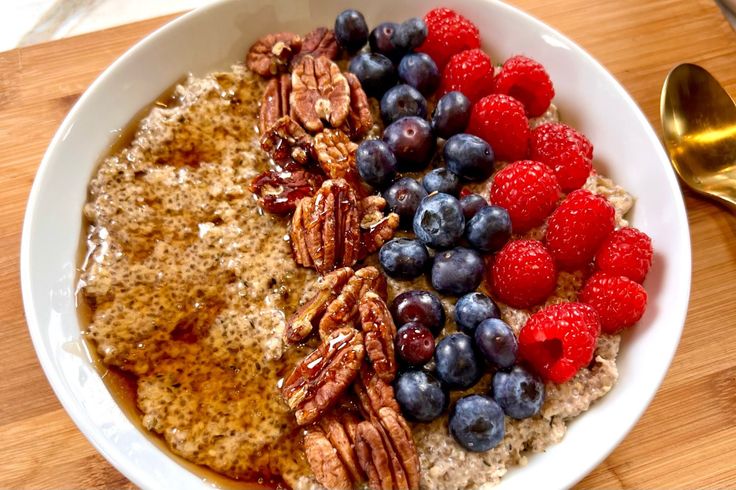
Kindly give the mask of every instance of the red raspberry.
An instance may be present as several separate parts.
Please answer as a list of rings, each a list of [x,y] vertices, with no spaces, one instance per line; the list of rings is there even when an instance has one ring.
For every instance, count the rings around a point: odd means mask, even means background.
[[[554,209],[556,203],[560,196],[560,188],[551,170],[546,166],[538,162],[523,160],[508,165],[494,175],[491,185],[490,196],[490,203],[506,208],[512,221],[512,228],[515,233],[523,233],[542,224]]]
[[[645,311],[647,303],[647,294],[644,288],[638,283],[626,277],[613,275],[602,272],[598,272],[589,278],[579,295],[580,301],[594,308],[598,314],[603,331],[612,334],[632,325],[638,321]]]
[[[634,228],[627,227],[615,231],[606,238],[596,255],[595,262],[596,269],[610,274],[624,276],[642,284],[651,266],[653,253],[651,239],[644,233]]]
[[[530,133],[528,120],[525,115],[523,105],[514,98],[504,95],[493,94],[482,98],[473,105],[469,122],[466,131],[482,138],[490,144],[497,160],[511,161],[520,160],[526,157]]]
[[[471,102],[475,102],[492,91],[494,69],[490,57],[480,49],[473,49],[460,52],[452,56],[443,70],[440,91],[442,95],[452,91],[460,91],[469,98]]]
[[[530,152],[531,158],[544,163],[553,169],[563,191],[568,192],[579,188],[584,184],[591,172],[593,147],[588,139],[571,127],[561,123],[546,123],[539,126],[532,131],[530,141]]]
[[[465,50],[479,48],[480,44],[479,30],[471,21],[449,8],[435,8],[427,13],[424,18],[428,33],[424,43],[416,50],[428,54],[437,64],[438,68],[442,69],[452,55]]]
[[[535,60],[522,56],[514,56],[505,62],[495,81],[495,93],[504,94],[514,97],[524,104],[528,117],[536,117],[542,115],[547,109],[555,94],[552,82],[543,66]]]
[[[613,231],[615,213],[614,209],[604,197],[592,193],[586,190],[580,189],[569,194],[551,215],[548,220],[548,227],[546,231],[546,245],[560,268],[564,270],[572,270],[584,268],[590,263],[605,238]]]
[[[521,329],[519,335],[519,357],[529,363],[545,380],[557,383],[562,383],[570,379],[583,367],[587,366],[593,357],[601,327],[596,312],[586,304],[568,302],[549,306],[532,315]]]
[[[555,290],[557,279],[556,268],[552,257],[541,242],[534,240],[516,240],[508,243],[495,255],[490,276],[491,289],[499,300],[515,308],[527,308],[545,301]]]

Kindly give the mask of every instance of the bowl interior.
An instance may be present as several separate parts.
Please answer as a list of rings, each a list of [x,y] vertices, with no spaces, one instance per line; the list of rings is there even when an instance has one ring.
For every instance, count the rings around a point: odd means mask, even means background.
[[[135,114],[186,73],[203,74],[241,60],[250,44],[261,35],[277,31],[306,32],[319,25],[331,26],[338,11],[355,5],[343,1],[228,0],[185,15],[135,46],[104,73],[75,105],[52,141],[39,170],[29,200],[22,241],[21,262],[22,287],[27,319],[37,354],[55,392],[73,419],[98,450],[134,483],[145,488],[203,488],[208,484],[182,467],[136,429],[114,401],[90,361],[80,337],[80,322],[75,305],[75,282],[80,259],[81,215],[88,183],[101,156]],[[382,20],[400,20],[419,15],[440,4],[456,9],[479,25],[484,45],[496,63],[514,54],[525,54],[543,62],[555,83],[556,101],[564,121],[582,130],[595,145],[597,168],[638,197],[630,221],[652,237],[656,253],[654,265],[646,283],[651,305],[638,327],[625,338],[619,359],[620,379],[615,389],[571,425],[563,442],[529,458],[528,466],[510,471],[499,488],[560,488],[572,485],[599,463],[626,435],[651,400],[671,361],[683,326],[690,286],[690,247],[686,216],[677,183],[655,133],[629,96],[597,62],[564,36],[516,9],[492,0],[413,1],[396,2],[378,0],[359,5],[371,26]]]

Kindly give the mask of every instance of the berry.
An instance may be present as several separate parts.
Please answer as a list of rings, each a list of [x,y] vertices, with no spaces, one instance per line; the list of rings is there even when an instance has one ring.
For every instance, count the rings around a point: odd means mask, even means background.
[[[423,274],[426,269],[430,259],[429,254],[425,246],[420,241],[404,238],[395,238],[385,243],[381,248],[379,252],[379,261],[385,273],[393,278],[404,279],[413,279]]]
[[[380,140],[366,140],[359,145],[356,154],[356,164],[358,172],[363,180],[374,187],[382,188],[392,180],[396,173],[396,159],[386,143]]]
[[[422,183],[425,189],[428,193],[436,192],[449,194],[455,196],[458,194],[461,185],[459,177],[445,168],[436,168],[424,175]]]
[[[599,271],[589,278],[579,295],[580,301],[592,307],[598,314],[603,332],[615,333],[634,324],[641,318],[645,311],[647,303],[647,294],[644,288],[638,283],[624,276],[618,276]]]
[[[368,96],[379,97],[387,90],[396,83],[397,76],[393,63],[389,59],[382,55],[377,53],[361,53],[353,57],[350,62],[348,70],[358,78],[362,87]]]
[[[498,299],[515,308],[527,308],[543,302],[554,292],[557,281],[557,273],[554,261],[550,254],[541,242],[534,240],[516,240],[508,243],[496,254],[491,270],[491,289]]]
[[[651,239],[644,233],[634,228],[625,227],[612,232],[603,242],[595,257],[595,265],[596,269],[610,274],[624,276],[639,283],[643,282],[651,266],[653,253]]]
[[[450,432],[458,443],[468,451],[479,452],[485,452],[495,447],[503,440],[505,433],[505,420],[503,411],[497,403],[488,396],[475,394],[462,397],[457,401],[450,414],[449,425]]]
[[[474,350],[472,340],[469,336],[463,333],[453,333],[443,338],[437,345],[435,349],[436,374],[440,381],[451,390],[458,389],[466,389],[474,385],[482,375],[482,370]]]
[[[423,43],[427,36],[428,30],[426,24],[423,19],[416,17],[407,20],[400,24],[398,29],[395,34],[395,42],[403,51],[408,52],[417,48]]]
[[[475,344],[488,363],[498,369],[507,369],[513,366],[516,362],[518,346],[516,337],[510,327],[504,322],[497,318],[492,318],[482,321],[477,327],[474,334]]]
[[[475,102],[493,91],[493,84],[494,68],[489,56],[479,49],[471,49],[453,55],[443,69],[440,85],[440,93],[445,94],[452,91],[459,91],[466,95],[471,102]]]
[[[523,419],[536,415],[540,410],[544,400],[545,394],[544,384],[537,376],[520,366],[516,366],[509,372],[498,371],[494,374],[492,385],[492,397],[509,417],[516,419]]]
[[[592,360],[601,326],[596,312],[590,307],[581,303],[568,302],[549,306],[533,314],[521,329],[518,337],[520,358],[529,363],[544,380],[556,383],[562,383],[572,378],[580,368],[587,366]]]
[[[431,272],[431,285],[439,292],[443,294],[459,296],[475,290],[481,282],[483,274],[483,258],[473,250],[461,247],[450,250],[439,253],[435,256]]]
[[[587,138],[570,127],[561,123],[546,123],[539,126],[532,131],[530,141],[530,158],[541,162],[553,169],[562,190],[568,192],[580,188],[588,178],[592,170],[592,146]]]
[[[400,26],[393,22],[383,22],[377,26],[370,32],[369,39],[370,48],[372,52],[381,54],[395,62],[399,60],[403,54],[403,48],[397,44],[396,33]]]
[[[433,248],[443,249],[451,247],[462,237],[465,225],[464,217],[458,199],[448,194],[442,193],[437,193],[423,198],[413,219],[413,229],[417,238],[427,245]]]
[[[380,110],[382,119],[387,125],[401,118],[409,116],[416,116],[421,118],[425,118],[427,113],[427,106],[426,101],[419,91],[409,85],[404,84],[400,84],[389,89],[382,97],[380,103]]]
[[[445,323],[445,312],[441,302],[437,296],[432,292],[419,290],[411,290],[400,294],[395,298],[391,304],[390,309],[393,319],[397,325],[403,325],[412,322],[416,322],[425,326],[435,335],[439,335],[443,328]]]
[[[466,220],[466,223],[470,221],[475,214],[481,209],[489,205],[487,201],[481,196],[477,194],[468,194],[461,198],[460,202],[463,213]]]
[[[401,170],[412,171],[422,170],[430,161],[434,152],[436,140],[427,121],[419,117],[410,116],[402,118],[390,124],[383,132],[383,138],[396,157]]]
[[[496,206],[486,206],[478,211],[466,224],[465,236],[471,246],[475,249],[481,252],[488,253],[495,252],[502,248],[511,237],[512,229],[512,225],[510,217],[506,209]]]
[[[454,314],[456,322],[461,331],[471,336],[473,336],[478,325],[483,321],[492,318],[500,318],[500,311],[495,303],[492,299],[480,292],[472,292],[461,297],[457,302],[455,306]]]
[[[436,378],[427,372],[418,370],[409,370],[398,375],[395,385],[395,397],[403,413],[408,419],[418,422],[429,422],[439,417],[447,408],[449,400],[448,394]]]
[[[494,153],[489,144],[481,138],[470,134],[460,133],[452,136],[448,139],[443,149],[443,155],[447,166],[450,171],[467,180],[472,181],[481,181],[487,179],[493,171],[494,163]]]
[[[415,88],[426,97],[432,95],[439,85],[440,79],[439,71],[433,60],[426,53],[411,53],[406,55],[402,58],[398,68],[399,77],[402,82]]]
[[[552,82],[543,66],[535,60],[522,56],[514,56],[505,62],[495,80],[495,93],[508,95],[518,100],[524,105],[528,117],[536,117],[542,115],[547,109],[555,94]]]
[[[497,158],[504,161],[513,161],[525,158],[527,154],[530,131],[527,118],[524,112],[524,107],[519,101],[505,95],[493,94],[482,98],[473,105],[468,125],[466,131],[482,138],[490,144]]]
[[[404,177],[393,183],[383,194],[385,200],[390,211],[399,215],[402,228],[411,228],[415,213],[422,199],[426,197],[427,193],[423,187],[415,180],[408,177]]]
[[[416,49],[421,52],[427,53],[436,63],[442,69],[452,55],[461,51],[480,47],[480,38],[478,28],[468,19],[448,8],[435,8],[426,14],[424,19],[427,29],[427,36],[423,43]]]
[[[591,261],[603,241],[614,230],[615,210],[604,197],[582,189],[571,192],[549,218],[545,237],[547,246],[559,267],[564,270],[573,270],[586,267]]]
[[[367,41],[369,31],[365,20],[363,16],[359,11],[352,9],[348,9],[341,12],[336,18],[334,28],[335,37],[339,45],[349,52],[355,52],[361,49]]]
[[[412,366],[420,366],[425,364],[431,360],[434,354],[435,348],[435,341],[431,331],[422,324],[415,322],[411,322],[402,326],[398,331],[395,342],[398,357],[406,364]]]
[[[455,134],[461,133],[466,129],[470,116],[471,106],[471,102],[462,92],[452,91],[442,96],[437,103],[431,117],[431,123],[434,133],[439,137],[446,139]]]
[[[505,208],[509,213],[515,233],[523,233],[542,224],[553,210],[560,195],[560,188],[551,170],[546,166],[538,162],[526,160],[513,163],[505,167],[494,175],[490,193],[490,203]]]

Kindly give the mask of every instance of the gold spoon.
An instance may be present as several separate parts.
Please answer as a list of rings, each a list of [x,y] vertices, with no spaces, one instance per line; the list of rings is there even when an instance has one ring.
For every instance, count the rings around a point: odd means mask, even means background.
[[[676,172],[687,185],[700,194],[718,199],[736,211],[736,106],[730,96],[709,72],[695,64],[680,64],[667,75],[661,94],[660,111],[664,136],[664,144]]]

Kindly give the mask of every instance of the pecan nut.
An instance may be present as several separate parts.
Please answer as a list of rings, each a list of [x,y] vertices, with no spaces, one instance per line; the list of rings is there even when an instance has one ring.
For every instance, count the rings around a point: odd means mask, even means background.
[[[297,424],[304,425],[313,422],[336,402],[357,376],[365,355],[362,334],[354,329],[349,327],[336,330],[320,344],[318,348],[302,360],[284,382],[281,391],[288,406],[294,411]]]
[[[348,470],[339,457],[335,448],[320,427],[312,427],[306,433],[304,439],[304,448],[306,458],[314,474],[316,479],[320,484],[329,489],[347,489],[352,488],[352,483]]]
[[[270,80],[267,84],[262,97],[259,115],[259,128],[261,135],[265,134],[279,119],[285,116],[291,116],[289,101],[291,90],[291,76],[288,74],[283,74]]]
[[[382,245],[393,237],[400,224],[400,217],[395,213],[391,213],[381,219],[368,229],[361,232],[361,238],[359,258],[360,260],[380,249]]]
[[[304,267],[314,267],[320,274],[324,274],[338,267],[351,266],[355,264],[358,258],[360,238],[358,201],[354,190],[342,179],[326,180],[314,197],[302,199],[297,206],[291,224],[290,237],[296,262]]]
[[[323,432],[331,444],[335,449],[338,456],[342,463],[347,469],[351,477],[354,482],[362,482],[365,478],[354,451],[354,445],[357,427],[360,421],[351,412],[336,412],[334,410],[322,417],[318,423]]]
[[[369,420],[377,418],[380,409],[386,407],[391,408],[398,412],[400,410],[396,400],[394,391],[391,385],[383,381],[377,375],[373,369],[366,365],[364,365],[359,374],[353,387],[355,394],[357,395],[359,407],[364,416]]]
[[[319,27],[305,35],[302,44],[301,51],[293,59],[291,65],[292,69],[304,56],[309,55],[315,58],[321,57],[325,57],[331,60],[335,59],[340,51],[333,30],[323,27]]]
[[[397,367],[394,349],[394,341],[397,331],[389,310],[384,301],[376,294],[370,291],[360,298],[359,309],[365,344],[366,353],[376,374],[383,382],[390,383],[395,378]]]
[[[312,150],[313,141],[311,136],[295,121],[290,116],[283,116],[277,120],[262,134],[260,142],[262,149],[268,153],[276,164],[287,170],[302,167],[309,163]]]
[[[314,137],[313,149],[318,163],[327,176],[331,179],[341,178],[346,180],[361,197],[368,196],[371,192],[371,188],[363,182],[358,173],[356,163],[356,153],[358,145],[350,140],[345,133],[337,129],[325,129]]]
[[[311,196],[322,183],[322,179],[319,175],[299,169],[298,171],[288,172],[267,171],[254,178],[250,185],[250,190],[259,197],[259,205],[265,210],[270,213],[282,215],[288,214],[294,211],[299,200],[305,197]]]
[[[318,132],[324,129],[323,120],[328,122],[332,127],[340,127],[345,121],[349,112],[350,100],[350,89],[347,81],[337,65],[326,57],[315,58],[307,54],[296,64],[292,73],[292,91],[290,97],[290,104],[298,121],[310,132]]]
[[[367,96],[362,88],[360,81],[353,73],[348,72],[344,74],[350,89],[350,101],[349,112],[345,122],[340,128],[344,132],[352,139],[358,139],[364,137],[373,126],[373,117],[370,108]]]
[[[358,270],[347,282],[339,294],[327,307],[319,325],[320,336],[324,338],[332,331],[343,326],[356,324],[359,318],[359,312],[358,307],[360,299],[369,291],[373,291],[381,297],[386,298],[387,288],[385,277],[374,267],[369,266]]]
[[[250,48],[246,58],[246,66],[252,71],[262,76],[266,77],[273,76],[286,69],[290,61],[295,54],[299,52],[302,46],[302,38],[295,34],[287,32],[269,34],[256,41]]]

